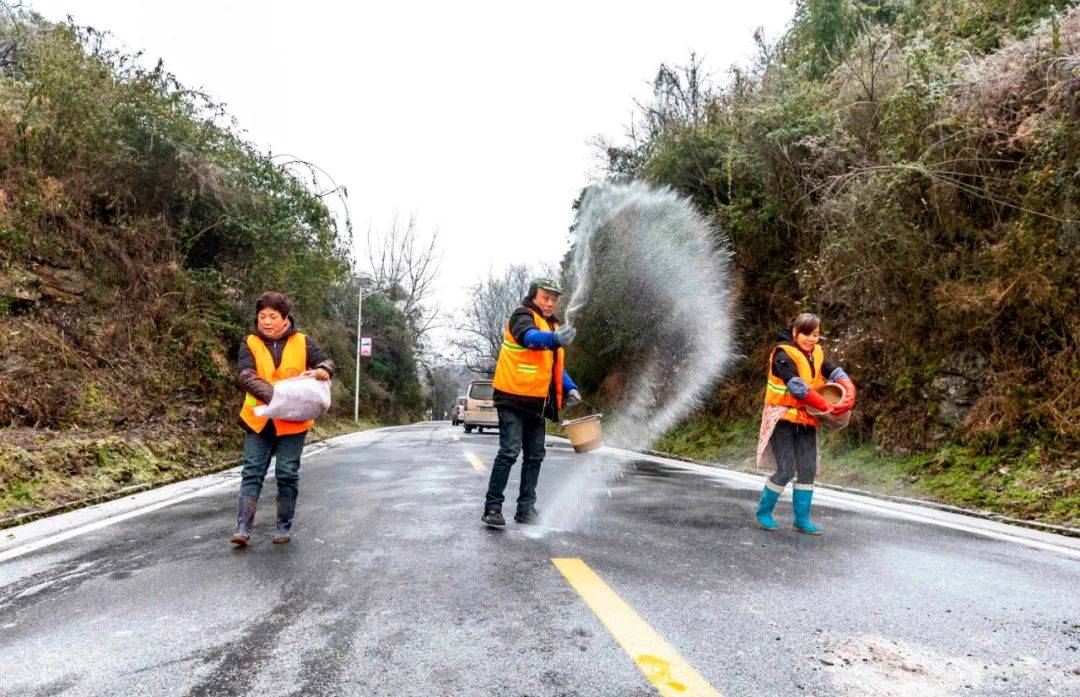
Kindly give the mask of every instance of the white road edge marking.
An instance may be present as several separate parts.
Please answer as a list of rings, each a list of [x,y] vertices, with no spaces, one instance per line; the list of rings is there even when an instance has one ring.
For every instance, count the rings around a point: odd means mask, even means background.
[[[816,495],[818,501],[947,528],[1052,552],[1080,560],[1080,541],[1043,532],[980,519],[968,519],[962,515],[883,500],[871,499],[854,494],[818,489]],[[47,536],[0,552],[0,563],[75,537],[205,494],[227,485],[236,485],[235,479],[229,479],[163,501]],[[719,467],[711,467],[606,446],[595,454],[610,453],[629,459],[645,460],[703,474],[713,479],[734,481],[749,487],[763,487],[764,477]],[[373,429],[328,439],[312,446],[312,452],[304,454],[309,459],[327,450],[331,443],[360,439],[386,429]],[[568,443],[567,439],[549,435],[549,440]],[[1,538],[19,527],[0,532]]]
[[[1080,540],[983,519],[967,517],[959,514],[879,499],[875,499],[848,493],[818,488],[815,492],[815,504],[819,503],[862,510],[884,515],[961,531],[1080,559]],[[734,481],[749,486],[762,487],[766,477],[718,467],[712,467],[606,446],[596,453],[609,452],[628,459],[645,460],[699,473],[715,479]],[[548,436],[553,440],[570,442],[558,436]]]
[[[37,539],[32,541],[0,552],[0,563],[97,530],[215,491],[226,486],[237,486],[234,476],[219,482],[215,483],[166,499],[119,514],[111,516]],[[362,431],[321,441],[310,446],[310,452],[305,452],[303,457],[309,459],[329,450],[331,442],[348,440],[360,434],[368,434],[374,431]],[[205,477],[222,477],[240,469],[235,467]],[[9,534],[13,530],[18,530],[20,526],[4,531],[0,531],[0,539]],[[267,477],[273,478],[272,470]],[[145,494],[156,490],[151,489]]]
[[[236,482],[232,480],[226,480],[219,483],[205,487],[195,491],[115,516],[111,517],[78,527],[16,547],[0,553],[0,563],[75,537],[80,536],[147,513],[184,501],[227,486],[235,486]]]

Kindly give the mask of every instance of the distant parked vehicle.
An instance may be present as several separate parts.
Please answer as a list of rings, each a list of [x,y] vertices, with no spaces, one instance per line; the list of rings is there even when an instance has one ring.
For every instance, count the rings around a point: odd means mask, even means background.
[[[463,420],[465,433],[471,433],[474,427],[479,432],[483,432],[484,427],[498,429],[498,416],[493,402],[494,390],[492,380],[480,380],[470,383],[468,390]]]
[[[452,426],[456,426],[463,423],[464,414],[467,398],[466,396],[459,396],[456,401],[451,414]]]

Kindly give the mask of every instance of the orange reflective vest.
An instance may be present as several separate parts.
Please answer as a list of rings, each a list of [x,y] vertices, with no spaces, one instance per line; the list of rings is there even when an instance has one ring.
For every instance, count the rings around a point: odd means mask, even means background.
[[[493,385],[495,389],[511,394],[530,397],[547,398],[554,379],[556,398],[556,410],[562,409],[563,391],[562,376],[564,368],[564,349],[561,347],[553,351],[549,349],[529,349],[517,343],[510,331],[508,322],[504,335],[497,362]],[[542,331],[554,331],[559,327],[557,322],[548,322],[538,313],[533,310],[533,316],[536,327]]]
[[[813,360],[816,370],[812,369],[810,361],[802,351],[794,346],[781,345],[774,348],[769,357],[765,398],[765,405],[789,407],[781,418],[794,423],[818,427],[820,421],[806,411],[806,407],[796,397],[790,393],[784,381],[774,374],[772,368],[776,350],[783,350],[796,364],[799,376],[810,389],[817,389],[827,382],[822,374],[824,355],[820,346],[815,346],[813,352]]]
[[[246,339],[246,343],[254,358],[259,377],[272,384],[280,380],[297,376],[306,370],[307,356],[306,339],[304,334],[297,332],[289,337],[283,350],[280,365],[275,367],[272,355],[261,339],[254,335],[249,335]],[[261,433],[269,419],[255,415],[254,407],[266,404],[247,392],[240,414],[242,420],[256,433]],[[273,419],[277,435],[287,435],[300,433],[308,430],[315,421],[289,421]]]

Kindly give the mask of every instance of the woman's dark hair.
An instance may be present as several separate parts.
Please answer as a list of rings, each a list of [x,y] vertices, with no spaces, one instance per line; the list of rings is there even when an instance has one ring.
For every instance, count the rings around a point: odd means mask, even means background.
[[[284,294],[277,292],[270,291],[262,293],[258,298],[255,307],[256,315],[263,310],[268,308],[273,309],[279,312],[283,318],[289,317],[291,309],[291,304]]]
[[[793,338],[800,334],[808,335],[821,326],[821,320],[817,315],[810,313],[803,313],[796,316],[791,325],[792,335]]]

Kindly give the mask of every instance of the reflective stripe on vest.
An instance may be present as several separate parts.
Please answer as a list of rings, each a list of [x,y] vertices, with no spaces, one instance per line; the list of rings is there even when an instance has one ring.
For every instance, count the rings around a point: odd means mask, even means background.
[[[307,368],[306,336],[298,332],[289,337],[283,350],[280,365],[274,366],[272,354],[261,339],[254,335],[249,335],[245,341],[254,358],[259,377],[272,384],[280,380],[300,375]],[[256,433],[261,433],[269,419],[255,415],[254,408],[265,403],[247,392],[240,414],[243,421]],[[314,421],[297,422],[273,419],[277,435],[288,435],[304,432],[313,425]]]
[[[816,371],[811,366],[810,361],[804,353],[795,346],[779,345],[770,354],[767,375],[767,381],[764,400],[767,405],[789,407],[781,418],[794,423],[819,427],[819,421],[807,412],[804,405],[789,391],[784,381],[774,374],[772,370],[776,350],[782,350],[795,362],[799,376],[810,389],[817,389],[826,383],[822,371],[824,355],[820,346],[815,346],[812,354]]]
[[[511,333],[507,323],[499,354],[493,384],[494,388],[506,393],[520,396],[545,398],[549,396],[552,379],[555,383],[556,409],[561,409],[563,394],[562,377],[564,362],[564,349],[560,347],[553,351],[549,349],[530,349],[517,343]],[[533,311],[534,322],[540,331],[554,331],[559,327],[556,322],[549,323],[539,314]]]

